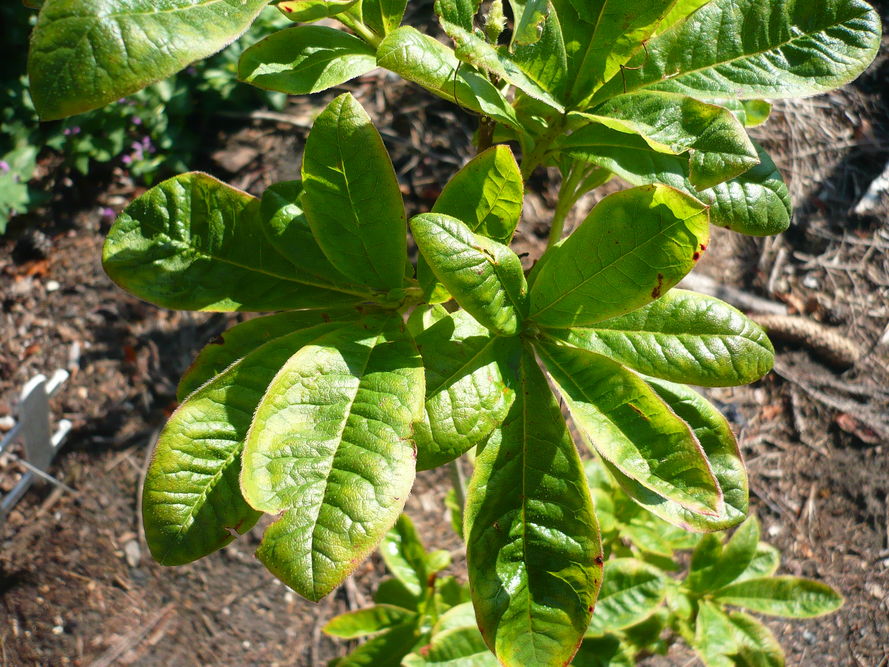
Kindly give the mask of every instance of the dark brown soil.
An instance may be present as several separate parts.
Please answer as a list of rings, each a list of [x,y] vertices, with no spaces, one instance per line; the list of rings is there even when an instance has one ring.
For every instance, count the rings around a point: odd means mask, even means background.
[[[74,430],[50,472],[77,492],[35,485],[10,516],[0,535],[0,665],[241,665],[246,664],[319,665],[349,648],[326,638],[319,630],[331,615],[364,605],[383,570],[376,556],[360,568],[351,582],[317,605],[304,602],[267,573],[252,557],[257,531],[200,563],[166,570],[152,561],[144,545],[138,513],[138,490],[154,438],[174,406],[175,382],[198,348],[238,318],[163,311],[126,295],[109,281],[100,268],[101,239],[111,220],[102,217],[101,207],[121,208],[138,190],[119,172],[88,206],[73,206],[63,196],[42,225],[50,244],[14,239],[0,240],[0,417],[13,414],[18,390],[33,375],[67,367],[73,375],[53,401],[54,414],[74,421]],[[886,665],[889,660],[889,438],[884,430],[889,408],[889,201],[874,215],[858,218],[849,212],[889,158],[889,62],[885,52],[860,84],[824,98],[777,105],[771,121],[758,133],[788,177],[797,209],[793,229],[779,238],[755,241],[728,233],[716,234],[700,270],[746,292],[790,305],[791,310],[856,344],[861,358],[843,370],[829,364],[817,346],[793,340],[779,347],[777,371],[752,387],[710,391],[734,423],[750,468],[753,505],[764,526],[764,537],[785,554],[781,572],[823,579],[846,595],[846,606],[835,615],[804,622],[770,621],[792,665]],[[471,122],[463,112],[391,78],[379,83],[373,75],[353,88],[379,125],[391,149],[411,214],[429,207],[445,181],[471,153]],[[306,127],[319,100],[294,99],[286,122],[254,121],[235,135],[221,135],[208,170],[256,193],[275,180],[296,177]],[[460,543],[450,531],[443,499],[447,478],[441,472],[421,474],[407,508],[429,543],[454,551],[456,573],[462,573]],[[529,198],[517,248],[536,257],[557,182],[541,173]],[[0,458],[0,491],[7,491],[22,472],[14,460]],[[678,649],[656,664],[686,664],[690,655]]]

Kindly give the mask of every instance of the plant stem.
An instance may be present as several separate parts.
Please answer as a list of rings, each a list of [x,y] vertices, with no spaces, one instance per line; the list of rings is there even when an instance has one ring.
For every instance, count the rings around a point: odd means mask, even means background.
[[[565,124],[565,119],[563,115],[551,120],[548,129],[542,134],[529,154],[523,157],[521,164],[521,172],[523,179],[527,180],[533,172],[543,161],[548,150],[557,137],[561,134]]]
[[[378,35],[368,28],[361,20],[354,16],[349,12],[338,14],[336,18],[345,25],[356,33],[360,37],[369,44],[375,48],[379,46],[381,39]]]
[[[566,178],[561,183],[547,244],[547,249],[558,243],[562,236],[565,222],[568,214],[582,195],[597,187],[606,181],[609,176],[608,171],[592,165],[581,165],[573,163]]]
[[[466,483],[464,474],[460,462],[460,457],[449,462],[449,469],[452,485],[455,491],[456,500],[460,508],[464,508],[466,499]]]
[[[477,153],[480,153],[492,146],[493,142],[493,138],[496,122],[488,116],[482,116],[479,122]]]

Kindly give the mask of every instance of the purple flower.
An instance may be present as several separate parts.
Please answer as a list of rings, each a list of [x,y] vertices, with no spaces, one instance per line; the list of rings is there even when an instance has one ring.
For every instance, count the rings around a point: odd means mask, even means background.
[[[142,124],[142,122],[143,122],[141,118],[137,116],[133,116],[131,120],[133,124],[138,126]]]
[[[122,161],[124,165],[129,165],[133,162],[133,158],[132,156],[127,154],[122,157]]]
[[[102,218],[108,220],[112,219],[116,217],[116,213],[113,208],[107,207],[102,207],[100,210],[100,214]]]
[[[5,161],[0,161],[0,172],[5,173],[9,172],[10,170],[10,165]]]

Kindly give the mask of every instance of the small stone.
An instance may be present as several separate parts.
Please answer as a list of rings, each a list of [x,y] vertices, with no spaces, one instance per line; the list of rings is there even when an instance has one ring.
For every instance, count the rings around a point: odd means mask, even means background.
[[[141,560],[141,549],[138,540],[132,539],[127,542],[124,546],[124,553],[127,564],[132,568],[134,568],[138,566]]]
[[[60,283],[54,280],[50,280],[46,283],[45,288],[47,292],[52,292],[56,291],[60,289]]]
[[[15,425],[15,420],[10,416],[4,416],[0,418],[0,432],[7,432],[12,429]]]
[[[817,639],[815,634],[808,630],[803,630],[803,639],[810,644],[814,644]]]
[[[64,627],[61,625],[55,625],[52,629],[52,633],[55,635],[60,635],[64,633]]]
[[[780,534],[783,530],[782,526],[775,524],[768,528],[768,532],[769,536],[774,537]]]

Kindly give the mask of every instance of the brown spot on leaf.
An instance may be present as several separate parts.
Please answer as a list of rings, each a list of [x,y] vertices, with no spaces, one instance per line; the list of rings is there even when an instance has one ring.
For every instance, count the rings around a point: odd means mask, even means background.
[[[602,566],[605,564],[601,555],[597,555],[594,560],[597,566]]]
[[[697,251],[693,253],[692,257],[694,261],[698,261],[702,255]]]
[[[224,338],[222,335],[217,335],[207,344],[212,345],[222,345],[225,343]]]
[[[657,277],[657,282],[656,286],[652,289],[651,294],[652,299],[656,299],[660,297],[662,293],[664,275],[658,272]]]
[[[627,403],[628,407],[629,407],[641,417],[645,420],[649,422],[649,419],[641,409],[633,404],[634,403]]]

